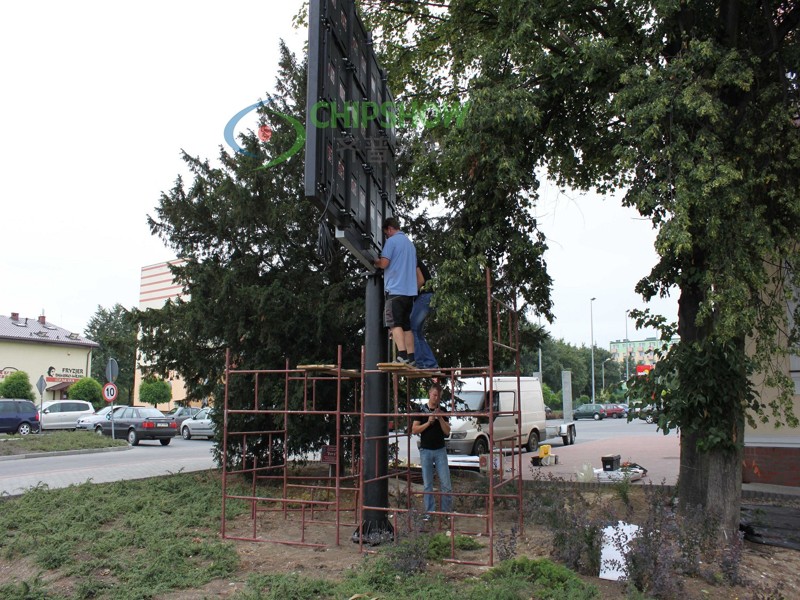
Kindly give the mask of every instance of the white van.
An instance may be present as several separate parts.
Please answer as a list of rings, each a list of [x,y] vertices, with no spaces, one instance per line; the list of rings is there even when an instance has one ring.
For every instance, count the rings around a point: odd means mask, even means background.
[[[451,432],[446,444],[448,454],[463,455],[479,455],[488,453],[491,447],[490,434],[491,428],[495,447],[523,446],[530,452],[537,451],[541,441],[560,436],[564,445],[574,444],[575,438],[575,424],[570,422],[550,426],[546,424],[545,408],[540,381],[535,377],[498,376],[493,378],[474,377],[461,379],[455,389],[455,402],[449,406],[454,415],[450,417]],[[492,413],[494,417],[493,428],[489,426],[489,411],[488,392],[491,387],[492,395]],[[457,416],[458,412],[475,413],[485,413],[461,416]],[[523,426],[517,426],[520,419]]]
[[[77,426],[77,422],[80,418],[94,414],[95,410],[93,406],[90,402],[82,400],[56,400],[43,402],[40,418],[41,426],[42,430],[51,429],[68,429],[75,430]]]

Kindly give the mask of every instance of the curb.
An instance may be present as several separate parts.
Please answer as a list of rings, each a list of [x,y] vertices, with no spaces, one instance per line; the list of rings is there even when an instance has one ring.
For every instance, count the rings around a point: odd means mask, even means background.
[[[14,460],[37,458],[56,456],[64,456],[85,454],[106,452],[123,451],[130,450],[132,446],[126,445],[128,446],[119,446],[103,448],[58,451],[48,452],[39,452],[14,455],[0,456],[0,462]]]

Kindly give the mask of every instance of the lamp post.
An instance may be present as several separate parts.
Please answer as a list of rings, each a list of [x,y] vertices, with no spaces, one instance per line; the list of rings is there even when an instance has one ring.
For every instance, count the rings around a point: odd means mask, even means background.
[[[603,361],[603,362],[601,366],[602,368],[602,389],[601,393],[603,393],[605,389],[605,364],[610,361],[614,359],[608,358]]]
[[[629,353],[628,342],[628,318],[629,310],[625,310],[625,358],[626,380],[630,379],[629,368]]]
[[[594,349],[593,322],[593,302],[597,299],[593,296],[590,300],[590,325],[591,347],[591,381],[592,399],[592,403],[595,403],[595,372]]]

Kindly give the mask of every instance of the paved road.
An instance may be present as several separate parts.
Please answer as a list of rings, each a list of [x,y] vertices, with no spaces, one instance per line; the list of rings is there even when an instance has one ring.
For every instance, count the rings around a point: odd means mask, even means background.
[[[204,470],[216,467],[211,455],[212,442],[204,440],[185,440],[176,437],[169,446],[161,446],[159,442],[142,441],[137,447],[126,446],[106,452],[72,453],[64,455],[51,455],[21,459],[8,460],[15,457],[1,457],[0,462],[0,496],[21,494],[29,488],[44,484],[51,488],[60,488],[91,481],[97,483],[116,481],[124,479],[137,479],[177,473]],[[75,435],[89,435],[77,431]]]

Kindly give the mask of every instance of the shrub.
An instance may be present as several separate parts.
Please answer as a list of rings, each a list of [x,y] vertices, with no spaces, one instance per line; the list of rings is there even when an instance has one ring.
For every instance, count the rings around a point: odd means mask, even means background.
[[[0,384],[0,397],[8,398],[27,399],[32,401],[36,401],[36,397],[27,373],[23,371],[16,371],[5,377]]]
[[[92,403],[96,410],[105,404],[102,394],[102,387],[98,381],[90,377],[84,377],[71,385],[68,390],[68,398],[76,400],[84,400]]]

